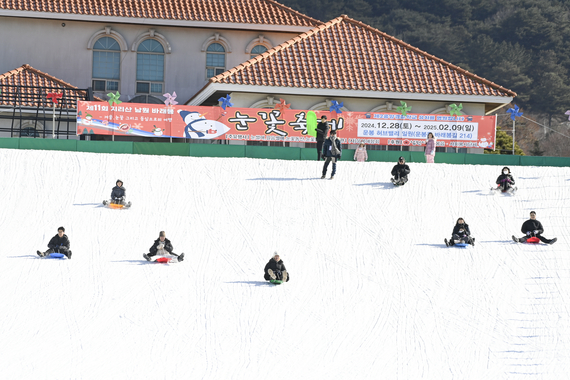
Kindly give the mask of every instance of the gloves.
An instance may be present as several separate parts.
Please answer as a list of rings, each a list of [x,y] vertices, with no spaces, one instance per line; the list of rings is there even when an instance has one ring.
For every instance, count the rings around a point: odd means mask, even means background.
[[[512,183],[514,182],[509,179],[507,179],[508,183]]]
[[[531,231],[527,231],[526,234],[528,236],[532,235],[531,234]]]
[[[164,244],[159,244],[157,248],[158,250],[159,248],[159,250],[164,248]]]
[[[534,230],[534,233],[535,235],[538,234],[539,231],[538,230]]]

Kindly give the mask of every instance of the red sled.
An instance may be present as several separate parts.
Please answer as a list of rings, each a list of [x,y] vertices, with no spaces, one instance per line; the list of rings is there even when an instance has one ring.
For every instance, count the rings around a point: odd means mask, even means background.
[[[170,257],[161,257],[157,259],[156,258],[155,262],[160,263],[168,263],[173,259]]]
[[[536,237],[531,237],[526,240],[527,243],[531,243],[536,244],[540,242],[540,239]]]

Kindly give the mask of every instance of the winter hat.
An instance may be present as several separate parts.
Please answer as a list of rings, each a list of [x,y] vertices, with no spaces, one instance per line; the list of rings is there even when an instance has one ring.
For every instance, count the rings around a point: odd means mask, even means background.
[[[65,228],[62,226],[58,228],[58,231],[60,231],[60,230],[64,232],[65,232]]]
[[[120,181],[122,185],[123,184],[125,183],[122,181],[122,180],[118,179],[116,182],[117,185]]]
[[[405,158],[402,156],[400,156],[398,161],[401,162],[405,162]]]
[[[510,169],[507,167],[505,167],[501,170],[504,171],[505,169],[508,170],[509,174],[510,173]]]
[[[327,118],[324,114],[323,116],[322,114],[321,119],[325,119],[326,121]]]
[[[165,237],[166,235],[165,236],[165,231],[160,231],[159,236],[160,237]]]
[[[276,250],[272,256],[273,259],[275,256],[279,256],[278,252]]]

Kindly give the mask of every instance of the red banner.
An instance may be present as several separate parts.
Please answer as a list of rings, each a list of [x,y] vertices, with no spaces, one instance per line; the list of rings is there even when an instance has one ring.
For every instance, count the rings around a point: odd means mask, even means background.
[[[309,112],[315,112],[319,120],[322,115],[327,116],[329,127],[337,133],[343,143],[352,144],[364,143],[374,145],[424,146],[429,131],[436,135],[438,147],[466,147],[495,149],[496,116],[475,116],[467,115],[457,116],[409,113],[405,116],[396,113],[348,112],[309,111],[305,110],[237,108],[229,107],[224,110],[219,106],[203,107],[177,105],[173,106],[149,104],[124,103],[110,107],[108,103],[78,101],[77,134],[128,135],[148,137],[261,141],[314,142],[315,138],[308,134],[306,118]]]

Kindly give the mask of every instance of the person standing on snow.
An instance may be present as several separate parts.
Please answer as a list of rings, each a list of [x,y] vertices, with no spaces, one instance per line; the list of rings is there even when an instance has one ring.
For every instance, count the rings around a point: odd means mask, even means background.
[[[341,141],[337,138],[337,134],[335,130],[331,131],[329,136],[324,143],[323,150],[323,155],[326,159],[323,167],[321,179],[325,179],[329,163],[332,161],[332,171],[330,179],[333,179],[336,172],[336,164],[337,160],[340,160],[342,152],[341,147]]]
[[[52,253],[56,252],[64,254],[70,260],[73,252],[69,250],[70,248],[70,242],[66,234],[64,234],[66,228],[62,227],[58,227],[58,233],[53,237],[52,237],[48,244],[48,250],[44,252],[37,251],[38,256],[43,257]]]
[[[354,159],[355,160],[359,162],[365,162],[368,158],[368,157],[365,145],[364,143],[360,143],[359,147],[355,150]]]
[[[458,243],[470,244],[474,246],[475,238],[471,236],[468,224],[466,224],[463,218],[459,218],[456,223],[453,229],[452,236],[451,240],[444,239],[446,246],[452,246]]]
[[[280,280],[284,282],[289,282],[290,277],[283,262],[280,258],[279,254],[276,251],[273,256],[266,265],[264,269],[265,274],[264,275],[264,279],[268,281],[273,280]]]
[[[316,135],[318,157],[318,161],[320,161],[322,157],[322,151],[323,145],[327,135],[328,129],[329,129],[327,121],[327,117],[323,115],[321,118],[321,120],[317,125],[316,131],[317,137]]]
[[[517,189],[514,185],[515,181],[508,167],[504,167],[502,170],[502,174],[497,178],[496,183],[498,185],[499,185],[497,189],[499,189],[503,192],[510,191],[508,192],[513,192]]]
[[[165,235],[165,231],[160,231],[159,238],[155,240],[148,253],[143,254],[143,256],[147,261],[151,261],[151,257],[158,255],[162,256],[171,255],[176,256],[179,262],[183,261],[184,257],[184,253],[178,255],[173,252],[173,247],[169,239],[167,239]]]
[[[394,185],[399,186],[404,185],[408,180],[407,176],[410,172],[410,168],[405,162],[404,156],[400,156],[397,164],[392,169],[391,173],[393,177],[391,180]]]
[[[434,163],[435,152],[436,148],[436,141],[437,141],[432,132],[431,134],[431,131],[428,135],[428,139],[426,142],[425,150],[426,162],[429,163]]]
[[[522,232],[526,235],[517,239],[513,234],[512,239],[516,242],[526,242],[529,238],[533,237],[537,237],[541,241],[547,244],[552,244],[556,242],[557,238],[550,239],[550,240],[546,238],[541,235],[544,231],[542,224],[536,218],[536,212],[531,210],[530,215],[530,219],[524,222],[521,228],[521,232]]]

